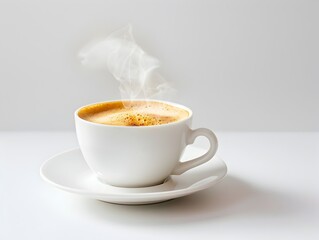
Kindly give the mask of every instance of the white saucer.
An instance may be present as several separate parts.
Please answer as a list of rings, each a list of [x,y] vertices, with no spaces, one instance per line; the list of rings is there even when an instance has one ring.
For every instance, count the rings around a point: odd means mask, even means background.
[[[143,188],[124,188],[116,187],[104,184],[98,181],[87,166],[79,148],[76,148],[54,156],[46,161],[41,167],[40,172],[43,179],[54,186],[66,191],[79,194],[87,197],[112,203],[123,204],[144,204],[155,203],[164,201],[188,195],[212,186],[218,182],[226,175],[227,169],[226,165],[218,156],[206,163],[183,174],[169,177],[163,184],[155,186]],[[205,150],[195,147],[189,146],[185,152],[182,160],[190,159],[203,154]]]

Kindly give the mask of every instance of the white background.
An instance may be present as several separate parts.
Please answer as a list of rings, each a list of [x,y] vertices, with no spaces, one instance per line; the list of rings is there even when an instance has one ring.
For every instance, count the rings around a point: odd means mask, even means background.
[[[173,100],[191,107],[195,113],[194,125],[208,127],[218,131],[308,131],[319,130],[318,92],[319,88],[318,55],[318,36],[319,8],[318,1],[260,1],[158,0],[94,0],[46,1],[34,0],[24,1],[20,0],[10,1],[0,0],[0,112],[0,130],[73,130],[73,111],[80,106],[93,102],[119,98],[118,83],[106,72],[94,72],[82,68],[77,57],[77,52],[82,46],[93,38],[106,35],[114,30],[127,24],[132,23],[136,40],[145,50],[162,61],[161,73],[170,81],[178,91]]]
[[[319,205],[318,179],[319,133],[303,133],[287,131],[319,131],[319,48],[319,1],[250,0],[179,0],[46,0],[0,0],[0,239],[209,239],[318,239]],[[95,72],[82,68],[77,57],[78,50],[86,43],[96,37],[103,36],[128,23],[132,23],[136,40],[148,52],[162,60],[161,73],[179,90],[173,100],[191,107],[195,113],[194,127],[202,126],[216,130],[219,141],[218,155],[226,162],[228,169],[227,177],[216,186],[186,197],[154,205],[138,206],[123,206],[104,203],[61,191],[48,185],[40,178],[39,169],[43,161],[62,151],[78,146],[73,124],[73,113],[76,108],[88,103],[119,98],[118,83],[106,72]],[[246,131],[285,131],[267,133]]]

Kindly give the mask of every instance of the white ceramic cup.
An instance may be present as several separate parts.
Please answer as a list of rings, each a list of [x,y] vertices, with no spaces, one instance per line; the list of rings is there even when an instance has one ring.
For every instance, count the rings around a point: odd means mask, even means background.
[[[187,110],[189,114],[188,117],[179,121],[161,125],[147,126],[117,126],[94,123],[83,119],[78,116],[78,112],[82,107],[75,112],[75,123],[77,136],[81,151],[89,167],[96,175],[101,182],[111,185],[121,187],[144,187],[156,185],[165,181],[165,179],[171,175],[179,175],[190,169],[200,165],[210,160],[216,153],[218,146],[218,142],[214,133],[210,129],[202,128],[191,130],[192,112],[188,107],[173,103],[161,101],[155,102],[161,102]],[[187,145],[192,144],[198,136],[204,136],[210,141],[210,147],[205,154],[197,158],[183,162],[179,161]]]

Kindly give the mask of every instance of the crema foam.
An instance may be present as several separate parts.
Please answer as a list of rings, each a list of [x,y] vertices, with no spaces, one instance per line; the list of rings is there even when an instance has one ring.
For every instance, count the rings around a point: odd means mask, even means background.
[[[108,125],[127,126],[149,126],[166,124],[182,120],[189,116],[189,112],[186,110],[175,106],[160,102],[150,101],[118,101],[114,102],[99,103],[87,106],[80,109],[78,113],[79,117],[90,122]]]

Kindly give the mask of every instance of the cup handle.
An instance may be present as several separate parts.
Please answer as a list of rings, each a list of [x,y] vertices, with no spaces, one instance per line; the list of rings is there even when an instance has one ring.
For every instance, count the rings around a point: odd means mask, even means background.
[[[186,136],[186,141],[187,145],[194,143],[195,139],[199,136],[203,136],[207,138],[208,139],[210,143],[210,147],[208,151],[206,153],[201,156],[191,160],[185,161],[187,162],[179,162],[174,170],[173,169],[172,175],[179,175],[187,171],[192,168],[196,167],[210,160],[215,154],[218,148],[218,141],[216,136],[211,130],[204,128],[200,128],[195,130],[190,130]]]

